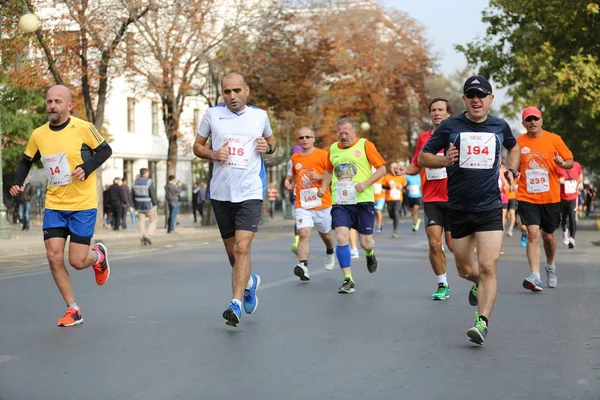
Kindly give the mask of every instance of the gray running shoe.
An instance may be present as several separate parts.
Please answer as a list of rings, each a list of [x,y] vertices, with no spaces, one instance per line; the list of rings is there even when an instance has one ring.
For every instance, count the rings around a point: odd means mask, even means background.
[[[326,256],[325,269],[329,271],[333,270],[335,266],[335,255],[333,254],[326,254]]]
[[[524,288],[532,291],[533,292],[542,292],[543,290],[542,284],[541,280],[537,279],[532,273],[528,278],[524,279],[522,284]]]
[[[557,282],[556,267],[552,268],[551,268],[547,266],[545,268],[547,275],[547,284],[549,288],[556,288],[557,284]]]
[[[477,306],[478,304],[477,292],[478,288],[477,284],[473,284],[473,285],[469,292],[468,299],[470,305],[473,306]]]
[[[351,277],[346,277],[343,282],[337,293],[343,293],[341,294],[347,293],[353,293],[355,290],[355,284]]]

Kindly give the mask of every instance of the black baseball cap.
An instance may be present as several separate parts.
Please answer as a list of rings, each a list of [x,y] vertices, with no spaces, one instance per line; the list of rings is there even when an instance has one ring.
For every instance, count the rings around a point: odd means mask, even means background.
[[[474,91],[475,90],[485,94],[492,94],[492,87],[488,80],[482,76],[472,76],[466,80],[463,89],[463,95],[470,91]]]

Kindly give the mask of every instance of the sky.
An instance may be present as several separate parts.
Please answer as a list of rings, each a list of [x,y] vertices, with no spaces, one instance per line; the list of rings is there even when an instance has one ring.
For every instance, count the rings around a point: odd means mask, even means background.
[[[477,38],[484,38],[487,27],[481,20],[483,11],[488,5],[488,0],[381,0],[386,8],[394,8],[404,12],[421,23],[425,30],[424,35],[432,47],[433,54],[438,56],[438,63],[439,71],[445,75],[451,75],[457,70],[462,70],[467,64],[466,59],[463,54],[454,49],[455,44],[465,44]],[[508,100],[503,90],[497,90],[492,81],[495,96],[494,107],[497,111]],[[512,127],[515,121],[509,121]]]

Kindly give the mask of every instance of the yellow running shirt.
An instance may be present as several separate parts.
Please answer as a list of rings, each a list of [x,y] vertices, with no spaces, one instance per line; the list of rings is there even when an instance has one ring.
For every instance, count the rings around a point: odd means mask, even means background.
[[[70,177],[75,168],[91,158],[94,152],[105,140],[91,123],[71,116],[66,126],[58,131],[52,129],[48,123],[34,130],[23,153],[28,157],[35,160],[40,155],[46,173],[48,177],[48,189],[45,201],[45,208],[55,210],[74,211],[94,209],[98,208],[96,181],[96,171],[92,172],[83,182]]]

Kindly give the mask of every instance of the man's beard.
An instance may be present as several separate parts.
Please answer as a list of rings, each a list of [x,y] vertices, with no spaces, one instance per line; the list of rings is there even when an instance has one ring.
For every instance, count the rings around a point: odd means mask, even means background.
[[[48,118],[49,122],[53,124],[58,122],[60,119],[60,114],[58,113],[48,113]]]

